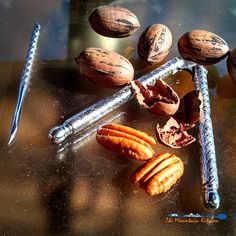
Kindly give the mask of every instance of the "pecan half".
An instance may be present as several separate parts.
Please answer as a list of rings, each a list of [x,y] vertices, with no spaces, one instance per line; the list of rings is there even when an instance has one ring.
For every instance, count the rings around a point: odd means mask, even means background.
[[[112,124],[107,124],[101,127],[97,132],[96,139],[101,145],[109,150],[119,154],[126,157],[137,160],[145,160],[149,159],[153,156],[154,152],[151,146],[157,144],[154,138],[150,136],[146,133],[126,126],[110,123]]]
[[[184,170],[184,165],[181,159],[174,155],[168,153],[164,153],[158,155],[154,157],[145,164],[140,167],[136,170],[130,180],[134,183],[140,183],[140,187],[144,188],[148,194],[152,196],[165,192],[171,188],[180,178],[183,174]]]

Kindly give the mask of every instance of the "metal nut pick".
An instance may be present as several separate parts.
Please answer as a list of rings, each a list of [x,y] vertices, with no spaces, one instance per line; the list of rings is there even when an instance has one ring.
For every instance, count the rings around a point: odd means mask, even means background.
[[[200,90],[202,94],[203,98],[203,115],[198,126],[198,138],[200,146],[200,156],[201,176],[201,180],[202,186],[204,193],[203,200],[206,207],[216,209],[220,206],[220,198],[218,192],[219,183],[218,180],[218,174],[216,162],[216,157],[214,139],[212,124],[210,104],[208,88],[207,79],[207,70],[202,66],[196,65],[193,69],[193,77],[195,84],[196,89]]]
[[[41,28],[40,24],[36,23],[33,30],[28,51],[26,58],[26,60],[23,71],[21,77],[19,88],[18,96],[16,105],[13,116],[10,132],[8,139],[8,145],[10,145],[14,140],[16,136],[20,120],[20,116],[22,107],[27,90],[31,76],[32,68],[35,56]]]
[[[99,101],[91,106],[68,119],[61,125],[53,128],[49,133],[49,137],[53,142],[58,144],[64,141],[67,137],[77,133],[103,117],[110,112],[114,110],[130,100],[135,96],[130,85],[128,85],[114,94]],[[196,64],[191,62],[186,61],[179,57],[176,57],[166,63],[160,67],[145,75],[139,78],[138,81],[145,85],[148,84],[153,84],[156,80],[164,78],[171,74],[175,74],[178,70],[187,69],[192,70],[192,67]]]

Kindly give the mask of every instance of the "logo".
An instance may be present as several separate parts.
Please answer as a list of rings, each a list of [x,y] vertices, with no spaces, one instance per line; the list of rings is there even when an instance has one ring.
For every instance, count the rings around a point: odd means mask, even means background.
[[[193,214],[193,213],[182,215],[174,213],[171,213],[167,215],[166,220],[167,223],[218,223],[221,221],[225,220],[227,217],[228,216],[224,213],[222,213],[215,215],[206,215],[206,216],[198,214]]]

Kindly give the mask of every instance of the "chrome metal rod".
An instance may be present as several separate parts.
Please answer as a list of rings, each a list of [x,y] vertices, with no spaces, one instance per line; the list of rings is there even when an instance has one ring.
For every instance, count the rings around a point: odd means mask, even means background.
[[[198,126],[199,139],[200,149],[200,157],[201,175],[201,179],[202,187],[204,194],[203,198],[205,206],[209,208],[217,209],[220,204],[220,198],[218,192],[219,183],[218,180],[218,173],[217,169],[214,139],[212,124],[211,115],[210,102],[208,89],[207,78],[207,70],[202,66],[197,65],[193,68],[194,70],[194,76],[193,74],[196,89],[200,90],[202,94],[203,98],[203,115]]]
[[[33,30],[29,47],[23,71],[21,77],[19,88],[18,96],[16,105],[13,116],[10,132],[8,139],[8,145],[10,145],[15,139],[17,132],[20,120],[20,116],[22,107],[27,90],[31,76],[32,68],[34,60],[36,53],[37,46],[39,39],[40,31],[41,27],[40,24],[36,23]]]
[[[93,105],[75,115],[68,119],[61,125],[54,128],[49,132],[49,138],[55,143],[60,143],[66,139],[69,135],[75,134],[87,127],[91,124],[103,117],[110,112],[121,106],[123,104],[130,100],[134,97],[134,92],[133,94],[130,84],[116,93],[99,101]],[[194,63],[188,62],[182,59],[183,58],[176,57],[160,67],[154,70],[148,74],[143,76],[138,79],[143,85],[149,84],[153,84],[157,79],[162,79],[171,74],[176,73],[180,69],[192,69]]]
[[[79,149],[84,143],[84,141],[89,139],[90,136],[98,130],[98,128],[108,123],[114,122],[114,120],[116,120],[120,118],[126,112],[120,112],[116,113],[107,119],[103,119],[88,127],[76,134],[73,138],[74,139],[70,139],[66,142],[63,142],[58,145],[57,151],[56,156],[57,154],[57,159],[62,160],[66,158],[69,152],[70,153],[76,153]]]

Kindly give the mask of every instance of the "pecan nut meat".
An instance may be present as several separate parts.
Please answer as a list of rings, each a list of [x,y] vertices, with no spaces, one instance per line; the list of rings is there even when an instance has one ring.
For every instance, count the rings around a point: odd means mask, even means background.
[[[100,144],[107,149],[114,152],[126,157],[137,160],[145,160],[149,159],[153,156],[154,152],[151,146],[157,144],[154,138],[150,136],[146,133],[126,126],[110,123],[112,124],[107,124],[101,127],[97,132],[96,138],[99,144]]]
[[[148,194],[152,196],[168,191],[180,178],[183,174],[184,170],[184,165],[181,159],[174,155],[168,153],[164,153],[158,155],[154,157],[145,164],[139,167],[134,173],[131,178],[132,183],[140,183],[140,187],[144,188]]]

